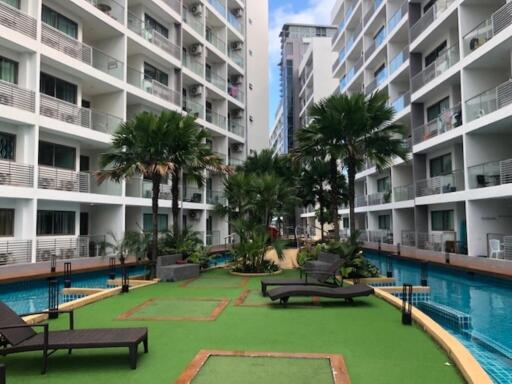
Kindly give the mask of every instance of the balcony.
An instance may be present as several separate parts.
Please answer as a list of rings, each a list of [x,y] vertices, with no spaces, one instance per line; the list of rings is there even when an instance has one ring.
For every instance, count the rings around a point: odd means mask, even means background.
[[[218,88],[224,92],[226,91],[227,85],[227,80],[221,76],[214,72],[208,70],[206,71],[206,75],[205,77],[207,81]]]
[[[203,189],[196,188],[188,186],[187,185],[184,189],[183,187],[181,198],[183,202],[202,204],[204,203],[203,190]]]
[[[463,122],[462,120],[461,105],[457,103],[457,105],[444,111],[436,118],[424,125],[414,129],[414,143],[415,145],[425,141],[456,128],[461,126]]]
[[[499,85],[495,88],[490,89],[466,101],[466,110],[469,121],[473,121],[507,106],[512,103],[512,98],[510,97],[512,90],[512,80],[507,80],[507,81]]]
[[[206,110],[206,121],[214,125],[223,129],[226,129],[226,121],[227,121],[226,117],[216,112]]]
[[[366,232],[369,243],[370,242],[388,244],[393,244],[393,233],[389,230],[367,230]]]
[[[134,15],[128,11],[128,28],[135,33],[140,36],[147,41],[156,46],[177,59],[181,61],[181,48],[177,45],[172,42],[166,37],[154,29],[150,28],[148,24],[138,18]]]
[[[363,27],[361,23],[360,25],[356,27],[356,28],[350,35],[350,36],[347,41],[346,45],[347,49],[346,48],[347,54],[350,53],[355,43],[355,41],[359,39],[361,35],[362,29]]]
[[[12,161],[0,160],[0,185],[5,185],[23,187],[33,187],[33,166],[24,164],[17,163]]]
[[[391,60],[389,66],[389,71],[390,75],[394,74],[402,65],[404,63],[409,59],[409,51],[408,47],[406,47],[392,59]]]
[[[76,105],[44,94],[40,94],[40,114],[47,117],[59,120],[64,122],[105,133],[111,134],[117,130],[123,121],[121,118],[105,113],[92,110],[87,108],[83,108]]]
[[[37,39],[37,20],[15,8],[9,5],[4,2],[0,1],[0,25],[1,25],[25,35],[33,39]]]
[[[391,189],[390,191],[374,193],[367,196],[369,206],[381,205],[391,203],[392,199],[392,194]]]
[[[384,69],[365,87],[365,94],[368,95],[370,94],[383,84],[387,78],[387,69]]]
[[[29,263],[31,262],[32,246],[32,240],[0,240],[0,266],[8,265]]]
[[[416,181],[416,197],[422,197],[427,196],[444,194],[456,192],[464,190],[464,174],[463,170],[455,170],[448,174],[427,179],[421,180]]]
[[[410,32],[411,42],[412,42],[418,38],[420,34],[426,30],[436,20],[456,1],[454,0],[439,0],[410,28]]]
[[[181,97],[180,93],[157,81],[147,76],[143,73],[139,71],[132,68],[128,67],[128,83],[142,90],[163,100],[171,103],[175,105],[181,105]]]
[[[153,195],[152,190],[152,182],[141,177],[133,177],[126,180],[126,196],[129,197],[151,199]],[[165,184],[161,184],[160,189],[159,200],[172,200],[171,189],[171,185]]]
[[[459,46],[457,44],[441,52],[436,60],[411,79],[412,92],[416,92],[431,81],[435,79],[454,65],[460,61]]]
[[[244,164],[244,161],[239,159],[237,159],[230,157],[228,161],[228,165],[232,167],[236,167],[241,166]]]
[[[500,161],[493,161],[474,166],[468,168],[469,186],[472,189],[489,187],[512,183],[512,158]]]
[[[124,63],[97,49],[75,39],[46,24],[42,23],[42,35],[41,39],[43,44],[65,54],[70,57],[93,67],[120,80],[123,78],[123,71]]]
[[[206,34],[206,40],[216,48],[220,51],[225,54],[226,52],[226,42],[222,39],[215,33],[212,31],[207,29]]]
[[[191,56],[187,55],[183,55],[183,65],[188,69],[197,75],[201,77],[204,77],[204,63],[196,59],[193,59]]]
[[[184,8],[183,11],[183,21],[199,34],[201,36],[203,36],[204,32],[204,25],[200,20],[200,19],[194,16],[189,10]]]
[[[399,243],[403,246],[410,247],[415,247],[416,245],[416,232],[414,231],[406,230],[402,230],[401,235],[401,243]]]
[[[35,112],[35,93],[31,90],[26,89],[22,88],[15,84],[1,80],[0,81],[0,105],[4,105],[24,110],[30,112]]]
[[[243,26],[238,17],[234,15],[230,12],[227,12],[227,18],[230,25],[236,30],[241,33],[243,33]]]
[[[90,3],[102,12],[122,24],[124,24],[124,6],[116,1],[114,0],[103,0],[100,2],[97,0],[85,0]]]
[[[231,48],[230,47],[228,51],[229,57],[229,58],[239,66],[243,69],[245,65],[245,61],[243,56],[240,52],[239,50],[235,50]]]
[[[211,4],[216,11],[225,18],[226,18],[227,11],[225,6],[218,0],[208,0],[208,3]]]
[[[374,0],[371,5],[369,9],[364,16],[363,21],[365,26],[366,25],[367,25],[370,20],[375,13],[375,12],[379,7],[382,4],[383,0]]]
[[[164,0],[165,3],[172,9],[179,14],[181,13],[182,6],[181,5],[181,0]]]
[[[364,63],[364,58],[362,55],[358,60],[348,72],[346,77],[347,81],[347,84],[351,82],[352,80],[362,67]]]
[[[239,122],[234,120],[231,120],[230,119],[228,129],[229,127],[229,131],[241,137],[244,137],[245,135],[245,130],[244,125]]]
[[[368,48],[365,52],[365,60],[368,60],[376,51],[383,43],[386,37],[386,33],[384,29],[382,34],[378,35],[372,42]]]
[[[394,108],[396,114],[400,113],[401,112],[407,107],[410,105],[410,93],[411,92],[407,91],[392,101],[390,105]]]
[[[204,117],[204,105],[201,104],[191,100],[190,98],[184,98],[183,103],[183,110],[194,117],[203,119]]]
[[[224,205],[226,203],[226,199],[223,191],[206,190],[206,200],[207,204],[215,205],[220,204]]]
[[[459,253],[463,253],[457,241],[457,232],[446,231],[448,232],[430,232],[432,233],[419,232],[416,234],[417,238],[417,248],[419,249],[432,251],[436,252]]]
[[[243,90],[243,86],[240,84],[229,84],[228,87],[228,94],[235,99],[242,103],[246,102],[245,101],[245,94]]]
[[[367,196],[365,195],[355,196],[355,206],[356,208],[361,207],[365,207],[368,205]]]
[[[92,173],[81,172],[51,167],[39,166],[38,189],[44,189],[55,190],[72,192],[89,193],[116,196],[121,196],[121,184],[108,180],[103,182],[101,185],[96,182],[95,175],[91,174]]]
[[[507,260],[509,261],[512,260],[512,235],[508,234],[500,234],[488,233],[487,236],[487,257],[494,259]]]
[[[464,54],[467,55],[476,50],[493,38],[497,34],[512,24],[512,3],[509,2],[492,14],[489,18],[483,21],[467,34],[463,37],[464,50]]]
[[[70,237],[66,236],[58,237],[38,237],[36,241],[36,262],[46,262],[54,259],[61,260],[90,257],[103,256],[110,254],[110,249],[107,249],[106,235],[95,235],[93,236],[88,236]]]
[[[387,31],[388,29],[388,35],[392,32],[401,21],[404,17],[408,13],[409,5],[408,1],[405,1],[402,5],[388,20],[388,26]]]
[[[409,184],[411,185],[406,185],[398,187],[395,187],[393,191],[394,199],[395,202],[400,202],[405,201],[414,200],[415,196],[415,188],[414,184]]]

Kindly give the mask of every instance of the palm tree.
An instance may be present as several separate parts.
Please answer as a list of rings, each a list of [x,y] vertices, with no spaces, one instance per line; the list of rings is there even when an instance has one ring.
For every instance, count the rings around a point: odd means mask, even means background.
[[[173,230],[174,234],[179,234],[179,183],[182,170],[186,167],[188,174],[192,175],[199,182],[203,181],[203,172],[206,167],[223,168],[220,159],[213,154],[206,141],[209,137],[208,133],[196,125],[194,116],[185,116],[173,111],[165,111],[158,115],[148,112],[142,112],[138,114],[130,121],[123,123],[114,134],[111,149],[101,155],[100,162],[101,170],[96,174],[100,183],[107,179],[111,179],[118,182],[125,178],[140,176],[150,180],[152,184],[152,226],[151,259],[154,265],[158,252],[158,217],[160,186],[170,176],[172,180],[171,192],[172,200]]]
[[[361,169],[366,159],[374,161],[379,169],[387,167],[395,156],[406,160],[407,152],[403,137],[403,127],[399,124],[393,123],[394,109],[388,106],[388,96],[381,90],[366,97],[362,94],[347,95],[343,94],[336,94],[322,100],[310,109],[311,124],[301,132],[301,147],[309,153],[317,148],[323,148],[326,153],[326,160],[329,164],[330,172],[331,198],[331,210],[333,217],[337,217],[338,201],[337,191],[340,187],[339,167],[343,166],[347,173],[348,185],[348,199],[350,211],[350,227],[351,233],[355,233],[355,178],[357,171]],[[334,226],[336,239],[339,239],[339,221],[335,220]]]

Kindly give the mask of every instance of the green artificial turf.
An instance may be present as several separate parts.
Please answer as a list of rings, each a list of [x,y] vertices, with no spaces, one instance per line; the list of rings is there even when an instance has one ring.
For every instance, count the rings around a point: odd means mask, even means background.
[[[153,318],[161,318],[172,317],[176,318],[199,317],[208,317],[215,309],[219,305],[220,301],[195,300],[183,299],[158,298],[136,310],[133,314],[127,317],[127,319],[137,319],[150,320]]]
[[[308,359],[286,358],[264,357],[237,357],[211,356],[206,362],[192,382],[194,384],[214,384],[218,383],[227,384],[259,384],[264,383],[287,384],[291,383],[296,384],[333,384],[333,376],[329,359]],[[243,381],[239,379],[243,376]]]
[[[134,371],[128,367],[128,349],[94,350],[78,350],[69,355],[64,351],[58,351],[50,357],[48,375],[40,375],[41,353],[23,353],[0,358],[7,365],[7,383],[12,384],[69,384],[121,384],[142,384],[173,383],[201,349],[228,350],[342,354],[353,384],[429,383],[450,384],[463,382],[453,364],[445,364],[450,360],[430,337],[417,327],[403,326],[400,320],[400,312],[376,297],[359,299],[354,306],[343,303],[319,307],[293,306],[282,308],[278,305],[255,307],[234,306],[234,302],[245,289],[259,291],[260,281],[256,278],[250,280],[246,288],[218,288],[193,289],[183,288],[175,283],[162,283],[110,298],[81,308],[75,312],[75,328],[144,326],[149,328],[149,354],[140,353],[138,368]],[[204,322],[190,321],[122,321],[115,318],[149,299],[157,297],[195,298],[230,298],[231,302],[215,321]],[[240,282],[239,278],[229,276],[226,270],[210,271],[200,279],[206,282],[212,279]],[[66,329],[68,320],[65,316],[50,322],[50,329]],[[286,272],[285,277],[295,277],[295,272]],[[240,383],[244,383],[245,377],[238,377]]]
[[[217,271],[211,271],[204,274],[204,276],[199,279],[195,279],[190,282],[185,283],[185,288],[197,288],[201,289],[216,288],[239,288],[243,286],[245,281],[243,277],[229,275],[223,270],[224,274],[219,274],[217,269]]]

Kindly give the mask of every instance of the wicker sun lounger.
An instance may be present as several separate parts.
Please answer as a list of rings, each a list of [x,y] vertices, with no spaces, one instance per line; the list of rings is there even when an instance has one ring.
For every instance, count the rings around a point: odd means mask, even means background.
[[[143,342],[145,354],[148,352],[148,333],[147,328],[127,328],[74,330],[74,318],[73,311],[58,311],[69,315],[69,330],[59,331],[49,331],[49,323],[31,325],[27,323],[4,303],[0,301],[0,355],[5,355],[22,352],[35,351],[42,351],[43,357],[42,375],[47,372],[48,358],[53,352],[64,348],[70,352],[74,349],[88,349],[125,347],[129,349],[129,359],[131,368],[136,370],[138,345]],[[42,328],[43,332],[38,333],[32,328]],[[37,314],[49,312],[38,312]]]
[[[273,290],[268,291],[268,296],[272,301],[279,300],[281,304],[286,305],[290,297],[298,297],[302,296],[309,297],[311,296],[320,297],[344,299],[349,302],[353,302],[354,298],[359,297],[368,296],[374,293],[374,289],[366,285],[354,285],[343,287],[332,288],[328,287],[308,286],[287,286],[271,289]]]
[[[338,259],[330,264],[326,268],[318,269],[314,268],[314,269],[305,268],[301,270],[303,277],[296,279],[269,278],[261,280],[261,291],[263,296],[266,296],[268,286],[291,286],[304,285],[330,287],[338,287],[343,284],[343,280],[338,280],[336,276],[340,269],[344,263],[343,259],[338,258]]]

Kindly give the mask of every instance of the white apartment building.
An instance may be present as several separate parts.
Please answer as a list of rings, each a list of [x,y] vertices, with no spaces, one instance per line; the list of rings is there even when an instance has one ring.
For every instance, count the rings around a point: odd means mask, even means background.
[[[283,127],[283,106],[281,102],[275,114],[274,122],[270,136],[270,147],[275,155],[285,153],[285,140],[284,135],[285,133]]]
[[[268,116],[267,104],[261,102],[262,93],[266,93],[268,9],[265,2],[237,0],[0,0],[0,265],[44,261],[54,254],[59,258],[88,257],[104,253],[100,245],[106,234],[112,232],[120,238],[125,231],[150,230],[151,184],[142,179],[129,179],[120,184],[109,182],[98,185],[92,173],[98,169],[99,155],[109,148],[112,133],[119,125],[141,111],[172,110],[195,114],[198,124],[210,131],[212,148],[229,164],[236,165],[244,160],[249,149],[259,149],[261,144],[251,144],[252,138],[266,135]],[[223,177],[208,171],[206,185],[200,189],[191,181],[184,181],[180,188],[183,225],[203,233],[205,244],[220,244],[228,233],[227,220],[214,214],[214,204],[223,200]],[[159,229],[171,228],[170,185],[164,184],[160,197]],[[261,72],[252,78],[250,69],[256,60]]]
[[[449,255],[474,265],[484,263],[497,274],[507,268],[512,257],[512,132],[510,128],[512,112],[511,82],[512,4],[504,0],[428,0],[411,2],[399,0],[339,0],[332,11],[332,24],[340,26],[331,43],[338,56],[333,67],[333,75],[340,79],[339,92],[364,92],[368,94],[380,88],[387,93],[397,113],[395,118],[407,128],[406,138],[411,152],[409,161],[396,160],[391,167],[379,173],[371,163],[357,175],[356,194],[356,227],[363,231],[363,240],[400,245],[419,257],[432,257],[442,260]],[[348,209],[342,208],[343,227],[348,228]]]

